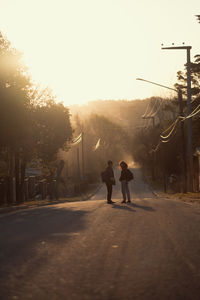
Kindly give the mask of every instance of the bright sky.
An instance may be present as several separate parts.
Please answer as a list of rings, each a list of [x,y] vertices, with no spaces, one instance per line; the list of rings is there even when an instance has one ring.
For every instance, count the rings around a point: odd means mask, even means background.
[[[42,85],[51,87],[58,100],[63,101],[66,105],[74,103],[80,104],[91,100],[102,99],[132,99],[150,97],[154,95],[167,96],[168,91],[147,83],[136,81],[136,76],[170,86],[176,82],[176,74],[186,62],[186,50],[161,50],[161,43],[168,47],[174,43],[177,47],[185,41],[185,45],[192,45],[191,57],[200,53],[200,25],[194,16],[200,13],[200,0],[185,1],[181,0],[0,0],[0,29],[17,49],[24,53],[24,60],[29,69],[33,79]]]

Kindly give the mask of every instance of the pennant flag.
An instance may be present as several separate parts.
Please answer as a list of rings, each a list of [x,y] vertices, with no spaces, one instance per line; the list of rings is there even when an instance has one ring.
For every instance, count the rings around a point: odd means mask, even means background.
[[[71,145],[75,145],[79,143],[80,141],[81,143],[82,137],[82,132],[79,136],[72,140],[72,141]]]
[[[93,150],[95,151],[99,148],[100,144],[100,138],[99,138],[96,144],[97,145],[95,145]]]

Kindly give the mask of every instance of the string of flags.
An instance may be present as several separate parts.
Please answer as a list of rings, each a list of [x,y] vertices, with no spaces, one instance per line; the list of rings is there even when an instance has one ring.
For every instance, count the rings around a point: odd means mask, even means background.
[[[83,135],[81,132],[77,137],[72,140],[71,145],[72,146],[74,146],[78,144],[82,141],[82,137]],[[96,146],[93,146],[93,151],[95,151],[100,147],[100,143],[101,139],[100,138],[96,141],[98,142],[94,145]]]
[[[74,145],[79,144],[82,140],[82,133],[80,133],[80,135],[72,140],[71,144]]]
[[[99,138],[96,144],[93,149],[93,151],[96,151],[100,146],[100,140],[102,139]]]

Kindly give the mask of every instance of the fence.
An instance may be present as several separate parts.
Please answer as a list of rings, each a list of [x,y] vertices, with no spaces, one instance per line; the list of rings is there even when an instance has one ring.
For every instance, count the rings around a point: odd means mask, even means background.
[[[64,190],[59,186],[59,182],[54,179],[50,181],[46,179],[40,179],[35,176],[30,176],[25,178],[23,187],[21,187],[21,191],[20,202],[23,202],[31,200],[55,199],[59,199],[59,197],[63,197],[74,196],[78,195],[83,192],[87,187],[86,182],[67,183],[67,187],[65,184]],[[0,178],[0,205],[12,204],[16,203],[16,189],[15,178]]]

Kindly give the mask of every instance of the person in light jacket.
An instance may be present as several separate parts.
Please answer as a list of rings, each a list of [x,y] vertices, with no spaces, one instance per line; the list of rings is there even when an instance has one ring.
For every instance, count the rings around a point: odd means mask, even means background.
[[[119,180],[121,183],[121,188],[123,199],[122,203],[126,203],[126,199],[127,201],[127,203],[131,203],[129,187],[128,185],[130,180],[134,179],[133,178],[133,175],[131,171],[128,168],[128,166],[126,162],[122,161],[119,164],[119,166],[121,170],[121,174]]]

